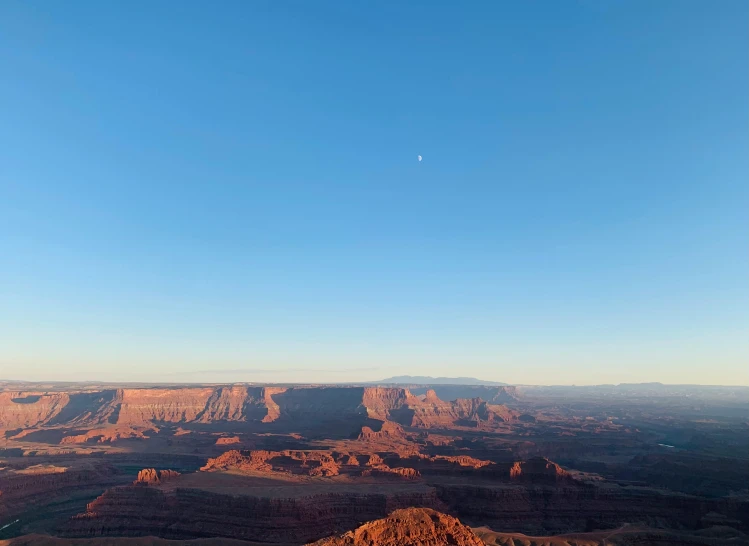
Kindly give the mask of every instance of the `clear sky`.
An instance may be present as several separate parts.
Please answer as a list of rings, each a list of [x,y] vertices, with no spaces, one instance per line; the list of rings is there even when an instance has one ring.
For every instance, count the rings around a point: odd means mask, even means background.
[[[749,4],[744,0],[582,0],[455,2],[162,1],[5,1],[0,12],[0,379],[186,381],[340,381],[376,379],[399,374],[469,376],[512,383],[577,384],[644,381],[749,385]]]

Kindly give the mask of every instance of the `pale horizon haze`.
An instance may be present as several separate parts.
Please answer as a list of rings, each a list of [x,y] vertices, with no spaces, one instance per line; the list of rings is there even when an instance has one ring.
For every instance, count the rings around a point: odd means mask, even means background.
[[[397,375],[469,376],[512,384],[577,384],[657,382],[749,386],[749,4],[742,0],[427,2],[237,1],[209,2],[63,2],[7,0],[0,7],[0,380],[184,382],[367,382]]]

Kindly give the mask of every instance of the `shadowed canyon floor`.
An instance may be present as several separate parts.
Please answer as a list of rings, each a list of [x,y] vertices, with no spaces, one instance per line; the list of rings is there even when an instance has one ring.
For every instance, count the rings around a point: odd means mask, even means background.
[[[405,544],[408,537],[426,544],[598,545],[607,544],[746,544],[749,531],[749,388],[636,385],[585,387],[538,387],[479,385],[345,386],[213,385],[188,386],[33,384],[0,382],[0,539],[12,544],[170,544],[174,540],[215,544]],[[443,542],[448,535],[463,542]]]

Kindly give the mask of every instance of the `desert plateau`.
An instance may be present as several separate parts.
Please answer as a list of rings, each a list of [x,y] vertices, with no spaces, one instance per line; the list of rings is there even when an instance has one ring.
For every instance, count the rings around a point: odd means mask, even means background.
[[[0,386],[0,539],[4,545],[153,544],[351,545],[444,544],[472,545],[749,544],[749,388],[648,384],[559,387],[448,384],[256,385],[119,385],[4,382]]]

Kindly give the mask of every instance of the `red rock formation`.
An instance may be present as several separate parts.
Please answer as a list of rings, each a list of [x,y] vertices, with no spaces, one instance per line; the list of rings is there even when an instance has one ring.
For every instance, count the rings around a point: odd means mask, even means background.
[[[326,538],[313,543],[313,546],[442,546],[446,545],[465,546],[483,546],[483,543],[470,528],[464,525],[454,517],[427,508],[409,508],[395,511],[386,518],[367,523],[340,536]]]
[[[367,414],[370,418],[386,421],[391,417],[391,413],[421,402],[418,398],[412,395],[407,389],[398,388],[371,387],[363,389],[362,404],[366,410]]]
[[[47,423],[60,413],[70,400],[68,393],[51,393],[0,391],[0,429],[13,429],[37,426]]]
[[[384,464],[384,460],[377,454],[376,453],[370,455],[366,463],[364,463],[368,466],[375,466]]]
[[[359,460],[358,459],[355,455],[347,455],[345,458],[345,462],[342,464],[344,464],[352,466],[359,466],[360,464]]]
[[[83,434],[66,436],[59,442],[62,444],[76,444],[99,443],[114,443],[120,440],[127,439],[136,439],[145,440],[149,438],[149,433],[159,432],[155,427],[141,428],[125,427],[110,427],[93,429]]]
[[[279,387],[265,387],[263,390],[263,400],[268,413],[263,417],[262,422],[273,422],[279,419],[281,415],[281,410],[279,405],[273,400],[273,396],[275,395],[284,393],[287,389]]]
[[[339,474],[340,469],[338,465],[332,461],[322,461],[319,465],[312,467],[309,471],[309,476],[334,476]]]
[[[388,477],[397,477],[412,480],[418,479],[421,475],[419,471],[413,468],[399,467],[392,468],[386,465],[379,465],[362,471],[361,476]]]
[[[299,451],[291,450],[279,451],[253,450],[230,450],[215,458],[209,459],[200,471],[222,471],[230,469],[251,472],[275,472],[295,474],[306,474],[312,476],[336,476],[341,469],[330,453],[318,451]]]
[[[118,423],[125,424],[144,424],[152,421],[167,422],[189,422],[196,421],[201,415],[214,392],[213,388],[171,388],[167,389],[124,389],[122,401],[118,419]]]
[[[237,444],[241,443],[241,439],[237,436],[233,436],[231,437],[221,437],[216,440],[215,445],[219,446],[226,445],[230,445]]]
[[[387,439],[395,439],[400,440],[406,438],[403,428],[399,425],[390,421],[384,421],[379,431],[374,431],[371,427],[367,426],[362,427],[361,432],[358,437],[359,440],[366,441],[377,441]]]
[[[526,461],[515,462],[510,469],[510,478],[519,481],[526,481],[534,483],[552,482],[570,480],[570,474],[562,469],[559,465],[545,458],[533,458]]]
[[[482,468],[494,464],[493,462],[479,459],[467,455],[453,456],[449,456],[437,455],[432,457],[420,456],[430,461],[444,461],[455,464],[462,467],[466,467],[476,469]]]
[[[490,483],[501,482],[521,482],[525,484],[577,484],[575,478],[557,464],[544,458],[532,458],[525,461],[519,461],[512,463],[497,463],[465,455],[437,455],[431,456],[420,453],[410,453],[406,455],[390,452],[385,457],[383,463],[375,462],[368,466],[376,467],[382,464],[393,466],[397,465],[417,469],[423,476],[470,476],[476,479],[486,480]]]
[[[201,469],[201,471],[209,471],[235,469],[253,471],[272,471],[272,466],[267,462],[270,458],[281,456],[280,452],[267,451],[263,450],[245,451],[231,450],[224,453],[218,457],[209,459],[206,464]]]
[[[133,483],[140,484],[148,484],[155,485],[167,481],[180,475],[180,473],[172,470],[157,470],[154,468],[149,468],[139,471],[136,481]]]
[[[32,392],[8,391],[0,392],[0,429],[11,430],[22,428],[53,426],[102,428],[106,425],[139,428],[161,423],[272,422],[284,419],[317,423],[333,420],[362,421],[369,418],[425,428],[450,427],[459,424],[476,426],[514,420],[517,415],[503,406],[490,404],[479,399],[458,399],[451,402],[441,401],[431,389],[422,401],[407,389],[375,387],[299,387],[291,388],[234,386],[219,387],[133,388],[69,392]]]

